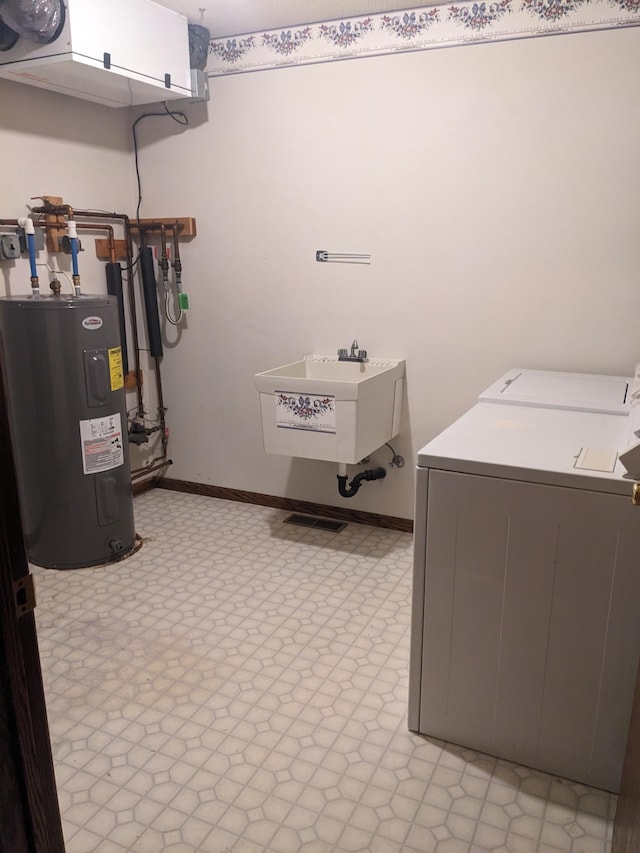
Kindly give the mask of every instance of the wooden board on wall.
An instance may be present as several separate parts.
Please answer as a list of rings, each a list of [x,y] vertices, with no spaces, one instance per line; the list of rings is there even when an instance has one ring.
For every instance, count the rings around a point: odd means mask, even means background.
[[[109,240],[97,239],[96,242],[96,258],[100,261],[111,261],[111,255],[109,252]],[[127,261],[127,244],[125,240],[115,240],[113,241],[116,254],[116,261]]]
[[[193,237],[197,235],[196,224],[196,219],[193,217],[175,217],[171,218],[155,218],[139,219],[139,225],[149,227],[157,223],[167,226],[172,226],[177,222],[181,224],[182,228],[179,233],[180,238],[189,237]],[[131,228],[138,231],[138,223],[131,221]]]
[[[95,242],[96,257],[100,260],[110,261],[109,240],[98,238]],[[127,260],[126,240],[114,239],[115,257],[116,261]]]
[[[60,228],[50,227],[46,227],[46,247],[48,252],[55,253],[60,251],[60,238],[67,233],[67,228],[65,216],[61,214],[45,214],[43,221],[49,225],[53,225],[60,224]],[[56,206],[60,206],[64,204],[63,197],[51,196],[42,196],[43,204],[50,204]]]

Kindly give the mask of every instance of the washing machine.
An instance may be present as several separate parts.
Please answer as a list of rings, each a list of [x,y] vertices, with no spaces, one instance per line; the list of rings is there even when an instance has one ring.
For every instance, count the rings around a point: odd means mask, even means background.
[[[637,576],[640,545],[640,471],[627,459],[628,471],[619,458],[631,441],[628,415],[483,400],[418,452],[417,463],[409,707],[408,724],[414,731],[610,791],[618,791],[640,650],[640,583]]]
[[[636,377],[628,377],[513,368],[479,395],[479,402],[494,402],[504,404],[557,408],[616,414],[625,416],[629,414],[632,394]]]

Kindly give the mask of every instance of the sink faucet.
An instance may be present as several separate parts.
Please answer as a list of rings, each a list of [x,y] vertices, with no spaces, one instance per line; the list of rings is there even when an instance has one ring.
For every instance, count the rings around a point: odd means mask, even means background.
[[[345,348],[340,348],[337,353],[339,362],[340,361],[363,362],[367,360],[367,351],[359,349],[358,341],[354,339],[351,346],[350,351]]]

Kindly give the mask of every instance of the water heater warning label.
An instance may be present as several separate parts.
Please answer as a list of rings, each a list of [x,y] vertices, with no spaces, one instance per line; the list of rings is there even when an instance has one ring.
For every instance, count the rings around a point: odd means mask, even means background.
[[[114,469],[124,464],[124,450],[121,417],[120,413],[116,413],[109,416],[87,420],[79,421],[82,450],[83,469],[85,474],[94,474]]]
[[[124,379],[122,353],[120,347],[108,349],[110,377],[110,383],[111,391],[115,391],[124,387]]]

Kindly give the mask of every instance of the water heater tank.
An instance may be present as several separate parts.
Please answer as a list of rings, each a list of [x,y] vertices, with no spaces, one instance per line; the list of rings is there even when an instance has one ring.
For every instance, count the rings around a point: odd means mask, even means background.
[[[0,355],[6,376],[13,444],[28,557],[34,564],[52,568],[76,568],[109,562],[129,551],[135,543],[132,494],[128,453],[126,407],[116,298],[109,296],[0,297]]]

